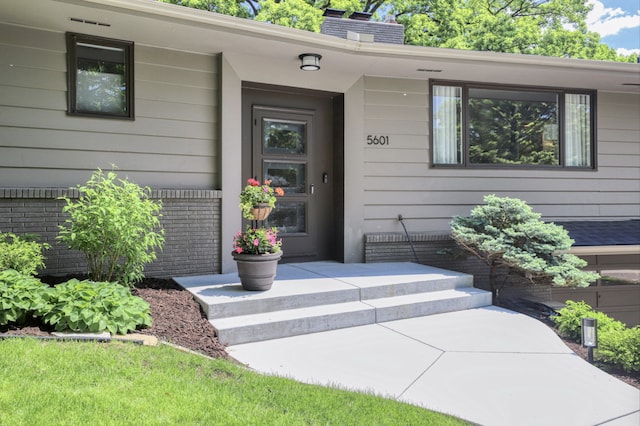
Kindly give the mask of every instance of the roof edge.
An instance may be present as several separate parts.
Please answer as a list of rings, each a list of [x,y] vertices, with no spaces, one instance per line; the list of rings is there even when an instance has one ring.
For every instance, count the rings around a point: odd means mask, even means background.
[[[56,0],[61,2],[78,5],[90,4],[95,8],[118,9],[174,21],[186,21],[193,24],[222,27],[234,32],[247,34],[262,38],[267,37],[276,40],[298,43],[312,47],[343,51],[371,56],[420,60],[425,59],[433,60],[438,59],[460,62],[479,62],[562,68],[635,74],[640,70],[640,64],[592,60],[482,51],[474,51],[432,47],[378,43],[365,43],[292,28],[205,11],[167,3],[161,3],[154,0]]]

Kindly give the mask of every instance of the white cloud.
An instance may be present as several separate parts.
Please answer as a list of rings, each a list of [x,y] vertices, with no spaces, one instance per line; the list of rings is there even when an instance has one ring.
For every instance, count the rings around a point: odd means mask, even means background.
[[[589,30],[597,32],[603,37],[614,35],[623,29],[640,28],[640,10],[637,10],[632,16],[620,8],[606,8],[600,0],[589,0],[589,3],[593,5],[593,10],[587,15],[587,23]]]
[[[640,55],[640,49],[633,49],[619,48],[615,50],[618,55],[628,56],[635,53]]]

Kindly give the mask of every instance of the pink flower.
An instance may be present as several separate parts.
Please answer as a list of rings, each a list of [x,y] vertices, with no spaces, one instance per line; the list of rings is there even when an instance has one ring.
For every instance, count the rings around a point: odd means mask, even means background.
[[[236,253],[242,253],[243,251],[242,247],[237,247],[235,250]]]
[[[248,184],[252,186],[260,186],[260,182],[255,179],[251,178],[250,177],[247,181]]]
[[[258,238],[255,238],[253,242],[254,246],[259,246],[260,241],[259,240]]]

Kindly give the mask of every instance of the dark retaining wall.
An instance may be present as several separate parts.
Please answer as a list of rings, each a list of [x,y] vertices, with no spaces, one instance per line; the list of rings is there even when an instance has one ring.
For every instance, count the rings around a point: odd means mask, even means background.
[[[417,263],[469,274],[474,276],[474,286],[483,289],[490,291],[489,278],[489,269],[487,265],[476,257],[464,253],[451,238],[449,234],[441,233],[409,233],[417,257]],[[405,261],[416,262],[410,243],[405,234],[399,233],[374,233],[365,235],[365,262],[392,262]],[[515,296],[526,295],[533,296],[546,300],[550,300],[551,295],[549,286],[537,285],[524,288],[505,288],[502,294]]]
[[[221,269],[220,241],[221,215],[221,191],[209,190],[152,190],[151,198],[162,200],[163,205],[161,222],[165,230],[165,244],[156,261],[145,268],[145,276],[150,277],[163,277],[220,273]],[[0,188],[0,231],[18,234],[30,233],[39,234],[39,241],[49,243],[52,247],[45,252],[46,260],[46,269],[41,271],[41,275],[65,275],[87,272],[83,253],[67,249],[65,245],[57,241],[58,225],[63,225],[67,215],[62,213],[62,208],[66,203],[58,198],[64,195],[74,198],[78,198],[78,191],[74,189],[54,188]]]

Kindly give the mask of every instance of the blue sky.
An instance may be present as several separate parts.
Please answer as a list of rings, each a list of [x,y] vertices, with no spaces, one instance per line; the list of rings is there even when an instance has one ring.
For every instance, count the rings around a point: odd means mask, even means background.
[[[618,51],[618,53],[627,55],[633,53],[640,53],[640,0],[586,0],[594,6],[588,17],[587,22],[590,30],[597,32],[601,35],[601,41]]]

